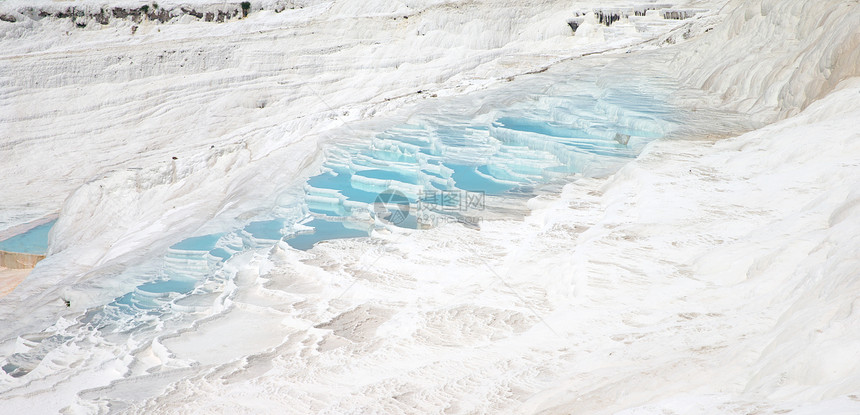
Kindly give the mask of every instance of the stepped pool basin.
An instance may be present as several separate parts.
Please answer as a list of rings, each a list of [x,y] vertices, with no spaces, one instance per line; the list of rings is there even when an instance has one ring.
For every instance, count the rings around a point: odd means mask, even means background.
[[[282,241],[296,250],[308,250],[321,241],[369,236],[375,228],[426,228],[445,220],[479,227],[480,219],[494,212],[509,212],[512,201],[525,200],[535,194],[542,186],[576,177],[608,174],[638,154],[647,142],[666,135],[678,124],[675,112],[658,96],[639,87],[641,81],[609,87],[599,85],[598,75],[573,77],[545,76],[519,85],[514,93],[502,87],[474,96],[442,101],[430,110],[415,113],[405,121],[375,133],[330,141],[318,173],[307,179],[300,189],[293,190],[302,196],[288,206],[278,206],[237,228],[187,238],[172,245],[163,257],[150,260],[148,267],[127,269],[112,277],[112,283],[127,284],[129,289],[109,303],[88,310],[79,320],[80,325],[106,333],[134,333],[141,340],[155,335],[169,321],[180,321],[211,305],[211,300],[195,301],[218,294],[236,271],[225,264],[240,253],[272,246]],[[29,372],[47,351],[36,346],[29,351],[11,355],[2,365],[4,371],[18,377]],[[3,246],[46,252],[50,223],[37,227]]]

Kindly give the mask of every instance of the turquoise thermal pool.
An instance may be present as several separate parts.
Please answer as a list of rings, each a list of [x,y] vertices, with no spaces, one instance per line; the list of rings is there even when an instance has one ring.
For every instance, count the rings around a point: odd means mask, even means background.
[[[172,245],[166,254],[146,267],[130,267],[114,277],[120,283],[126,281],[130,289],[107,304],[88,310],[79,323],[103,332],[145,334],[211,306],[211,297],[234,273],[225,264],[239,253],[274,245],[281,240],[297,250],[308,250],[321,241],[369,236],[373,230],[384,227],[425,228],[447,219],[465,223],[489,211],[502,210],[511,198],[527,198],[547,183],[568,181],[579,175],[607,175],[638,154],[647,142],[666,135],[678,124],[677,116],[662,98],[631,83],[615,86],[600,85],[599,77],[563,77],[544,76],[518,85],[515,93],[509,93],[503,88],[457,100],[442,100],[435,110],[417,113],[404,122],[367,137],[354,137],[329,143],[320,171],[305,181],[299,206],[282,206],[239,227],[212,234],[193,236]],[[0,250],[7,246],[45,252],[51,222],[0,244]],[[30,371],[47,351],[37,346],[29,352],[13,355],[3,363],[3,370],[17,377]],[[399,200],[382,200],[392,194]],[[401,215],[391,215],[393,206]]]

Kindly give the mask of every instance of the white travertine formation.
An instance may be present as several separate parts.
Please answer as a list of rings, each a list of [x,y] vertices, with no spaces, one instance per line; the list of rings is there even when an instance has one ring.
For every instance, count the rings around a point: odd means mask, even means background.
[[[682,20],[665,19],[652,11],[601,25],[594,15],[581,16],[575,36],[567,22],[574,10],[641,7],[641,2],[393,1],[312,1],[275,13],[284,3],[254,3],[248,17],[215,24],[187,14],[164,22],[116,19],[79,28],[70,18],[33,19],[16,13],[23,6],[62,10],[66,2],[5,1],[0,13],[22,17],[0,23],[0,169],[4,181],[0,227],[5,229],[60,210],[48,255],[15,290],[0,300],[0,408],[11,413],[593,413],[646,414],[681,413],[859,413],[860,287],[860,133],[860,6],[856,1],[814,0],[693,1],[671,4],[673,10],[710,10]],[[242,226],[263,212],[291,207],[305,179],[320,168],[325,143],[340,144],[404,120],[437,115],[420,113],[438,102],[491,122],[497,108],[511,106],[500,90],[559,119],[562,103],[547,90],[524,90],[531,76],[563,81],[584,69],[601,72],[595,90],[635,76],[655,80],[640,89],[666,92],[685,124],[671,137],[650,142],[639,156],[608,177],[583,177],[528,200],[526,217],[486,220],[478,228],[449,224],[422,231],[378,229],[368,238],[326,241],[307,251],[238,233],[178,249],[179,240]],[[599,105],[606,118],[624,122],[623,108]],[[216,248],[230,255],[209,278]],[[510,141],[535,146],[527,134],[507,131]],[[619,145],[632,137],[610,132],[607,139]],[[152,283],[157,275],[182,275],[161,285]],[[99,8],[104,2],[85,0],[74,6]],[[558,146],[540,144],[549,159]],[[188,2],[189,7],[216,7],[206,2]]]

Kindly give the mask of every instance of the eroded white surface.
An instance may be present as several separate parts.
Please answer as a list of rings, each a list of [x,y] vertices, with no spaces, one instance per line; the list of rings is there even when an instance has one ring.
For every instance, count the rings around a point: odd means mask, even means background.
[[[741,111],[757,123],[785,120],[723,140],[702,136],[653,142],[641,156],[611,177],[570,182],[559,195],[535,198],[526,220],[487,221],[479,231],[451,225],[420,232],[378,233],[368,240],[331,241],[301,253],[282,244],[230,260],[231,278],[212,295],[183,305],[194,312],[163,325],[163,334],[99,334],[75,324],[86,308],[111,301],[112,275],[160,252],[183,237],[273,203],[267,197],[295,184],[318,155],[318,141],[342,122],[390,113],[433,92],[440,96],[463,93],[580,53],[642,42],[642,33],[585,26],[574,38],[563,25],[571,6],[563,2],[407,4],[422,11],[399,20],[407,3],[321,3],[293,12],[252,14],[247,20],[219,25],[196,23],[142,25],[133,36],[122,21],[99,30],[70,30],[60,21],[3,26],[2,136],[0,173],[6,178],[0,220],[9,227],[63,207],[52,241],[53,254],[13,293],[1,300],[0,357],[56,342],[30,373],[18,379],[0,374],[0,402],[12,411],[136,412],[515,413],[784,413],[857,413],[860,409],[856,350],[860,349],[857,310],[860,149],[855,125],[860,117],[857,20],[860,10],[853,2],[729,2],[722,15],[693,22],[640,48],[651,49],[625,61],[676,74],[680,84],[711,90],[710,102],[695,93],[686,98],[691,108]],[[183,58],[157,58],[173,50]],[[721,4],[695,3],[716,10]]]

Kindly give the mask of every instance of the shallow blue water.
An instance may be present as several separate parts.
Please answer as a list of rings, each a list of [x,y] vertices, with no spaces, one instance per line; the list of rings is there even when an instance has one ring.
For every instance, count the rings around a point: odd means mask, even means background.
[[[6,240],[0,241],[0,250],[4,251],[31,254],[42,255],[46,254],[48,247],[48,239],[49,233],[56,221],[51,221],[35,227],[22,234],[16,235]]]
[[[277,241],[283,238],[282,230],[284,229],[285,223],[283,219],[275,219],[271,220],[250,222],[244,229],[250,235],[259,240]]]
[[[500,194],[513,188],[514,184],[501,182],[490,178],[490,173],[487,171],[486,166],[462,165],[454,164],[444,164],[444,166],[450,168],[453,172],[451,176],[455,183],[456,187],[465,191],[475,192],[482,191],[491,194]]]
[[[172,246],[171,248],[179,250],[198,251],[209,251],[214,249],[216,244],[223,234],[210,234],[186,239]]]
[[[304,232],[286,239],[287,243],[294,248],[301,250],[305,250],[309,249],[318,242],[327,240],[350,238],[368,236],[369,230],[366,226],[363,230],[361,227],[355,228],[349,227],[356,225],[349,222],[345,222],[329,221],[320,219],[316,219],[304,224],[314,229],[312,231]]]
[[[387,227],[421,228],[428,225],[421,213],[433,217],[480,216],[482,209],[491,209],[514,195],[528,195],[534,187],[575,174],[602,174],[637,155],[644,143],[664,135],[671,127],[673,111],[653,97],[634,88],[596,88],[593,81],[559,78],[521,90],[534,91],[512,97],[503,90],[448,107],[443,104],[433,112],[417,115],[399,125],[373,135],[338,142],[328,149],[319,173],[306,180],[300,205],[260,215],[240,228],[185,239],[172,245],[161,261],[158,273],[123,276],[139,282],[133,289],[101,307],[89,311],[82,322],[102,330],[125,331],[159,325],[154,316],[195,311],[176,302],[183,297],[210,292],[212,283],[231,279],[223,264],[238,253],[271,245],[281,240],[295,249],[306,250],[323,241],[368,236],[374,228]],[[9,241],[18,249],[45,252],[50,224]],[[503,102],[490,113],[478,110],[489,102]],[[402,199],[393,204],[380,196],[393,193]]]

